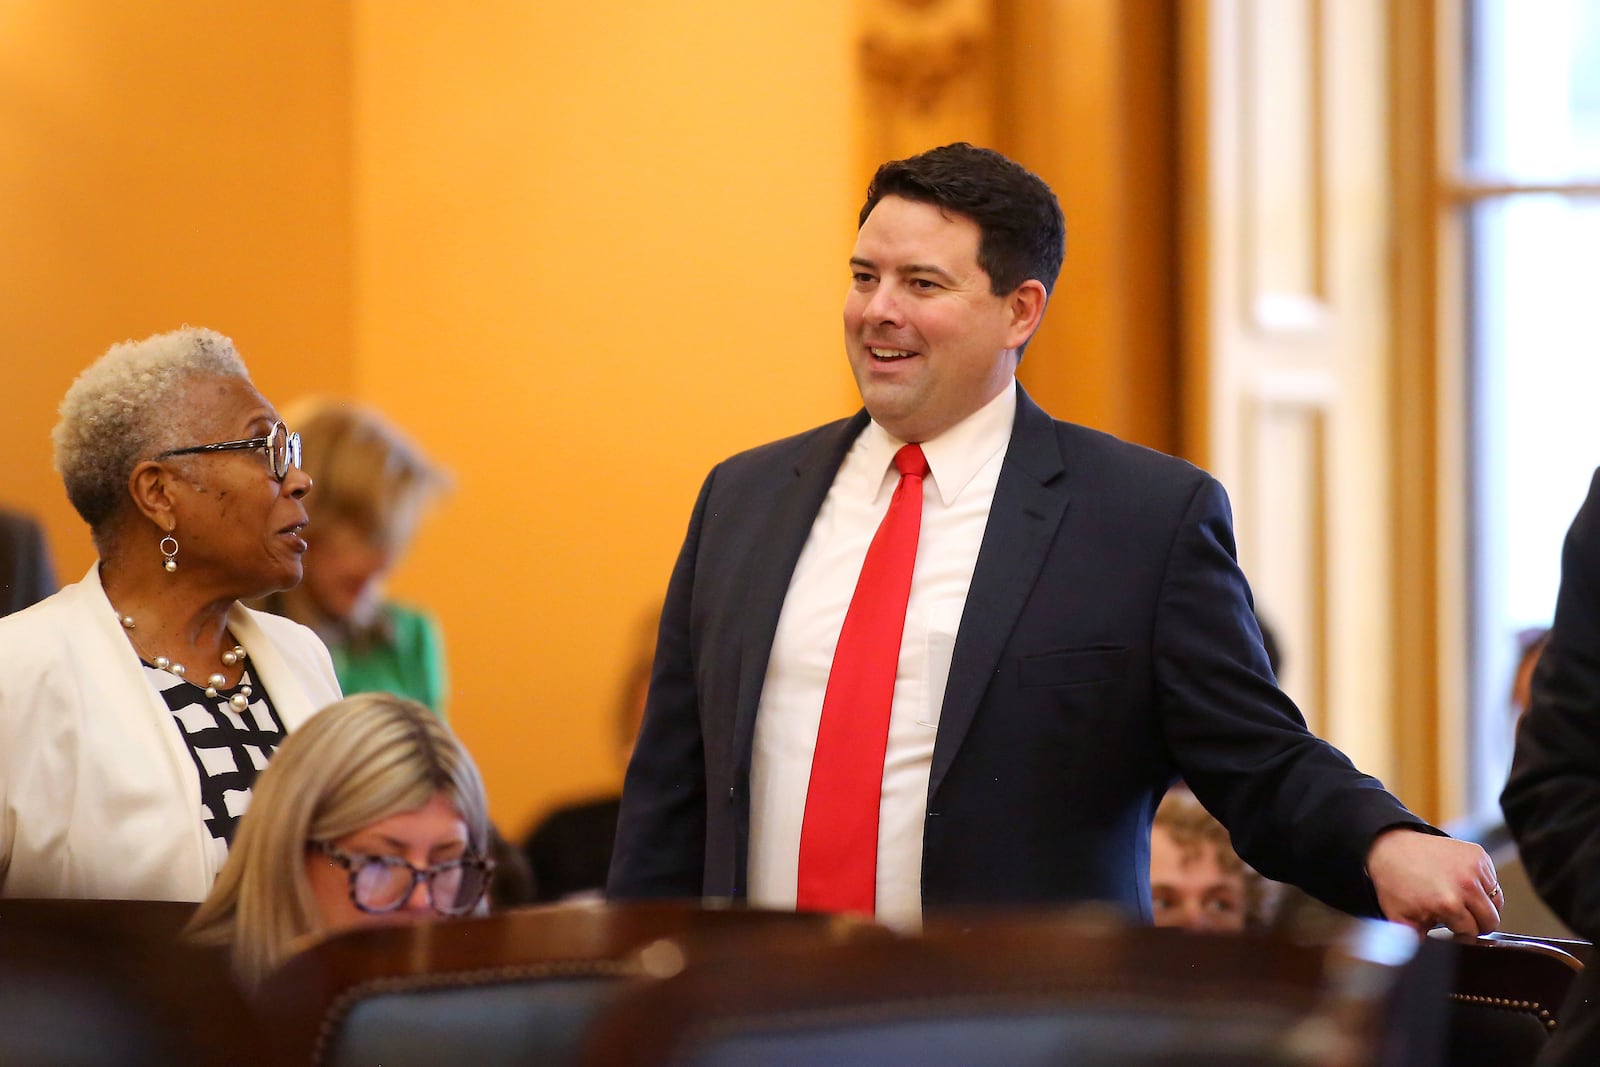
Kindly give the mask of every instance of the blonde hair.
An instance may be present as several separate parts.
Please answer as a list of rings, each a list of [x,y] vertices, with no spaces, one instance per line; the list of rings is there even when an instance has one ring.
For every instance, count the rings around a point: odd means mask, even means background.
[[[305,503],[314,522],[345,521],[386,548],[397,551],[409,540],[425,504],[449,486],[449,475],[432,463],[410,439],[375,411],[346,402],[316,399],[298,402],[284,413],[287,426],[301,435],[305,470],[317,488]]]
[[[250,804],[216,884],[187,926],[184,934],[196,944],[231,945],[234,971],[244,989],[252,990],[291,955],[294,941],[324,928],[306,872],[306,849],[311,842],[334,841],[388,817],[420,808],[439,792],[446,794],[467,826],[471,847],[480,857],[489,855],[489,823],[482,779],[469,754],[441,720],[419,702],[385,693],[365,693],[331,704],[291,733],[256,781]]]
[[[134,467],[164,449],[192,443],[178,439],[192,420],[180,403],[183,390],[198,375],[251,379],[231,340],[215,331],[185,325],[177,330],[115,344],[78,376],[59,405],[59,420],[52,432],[54,467],[62,477],[70,501],[101,543],[109,532],[108,527],[129,500],[128,482]]]
[[[1244,890],[1246,929],[1261,930],[1270,924],[1277,901],[1277,884],[1266,879],[1243,861],[1234,850],[1228,830],[1205,809],[1187,787],[1181,784],[1169,790],[1158,806],[1153,825],[1163,828],[1172,838],[1186,860],[1195,858],[1207,845],[1214,850],[1219,869],[1225,873],[1241,875]]]

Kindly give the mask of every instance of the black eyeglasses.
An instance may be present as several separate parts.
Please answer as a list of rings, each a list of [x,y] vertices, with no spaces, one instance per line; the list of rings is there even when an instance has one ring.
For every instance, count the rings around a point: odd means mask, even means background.
[[[312,846],[346,869],[348,874],[350,899],[359,910],[371,914],[382,914],[396,911],[409,900],[419,882],[426,882],[430,907],[439,914],[453,916],[466,914],[475,908],[488,890],[495,866],[494,860],[470,854],[420,869],[398,857],[348,853],[327,842],[311,842]]]
[[[267,436],[202,445],[164,451],[154,458],[158,460],[174,456],[228,451],[261,449],[266,453],[272,474],[280,482],[285,479],[291,466],[297,467],[301,465],[301,439],[299,433],[289,431],[282,421],[275,423]]]

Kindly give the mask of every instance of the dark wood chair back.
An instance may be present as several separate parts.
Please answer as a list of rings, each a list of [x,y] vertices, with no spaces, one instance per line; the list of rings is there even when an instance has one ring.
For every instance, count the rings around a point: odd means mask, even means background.
[[[74,900],[68,899],[0,898],[0,931],[10,928],[45,925],[76,929],[113,929],[148,938],[176,942],[182,929],[198,906],[192,902],[129,900]]]
[[[1584,965],[1580,954],[1587,955],[1588,942],[1491,934],[1478,937],[1454,937],[1457,956],[1450,996],[1451,1003],[1447,1063],[1452,1067],[1515,1067],[1533,1063],[1560,1024],[1563,1002]]]
[[[1195,935],[1135,925],[1098,911],[1025,916],[974,916],[933,918],[919,937],[758,951],[691,962],[676,976],[625,991],[600,1013],[591,1028],[585,1062],[600,1067],[652,1067],[665,1064],[822,1063],[1016,1064],[1227,1065],[1242,1067],[1432,1063],[1391,1050],[1388,1005],[1416,951],[1418,939],[1404,928],[1352,920],[1338,944],[1311,946],[1271,937]],[[1443,974],[1433,996],[1443,1000]]]
[[[77,1064],[86,1067],[138,1067],[175,1064],[214,1065],[276,1062],[241,995],[233,985],[223,953],[181,946],[177,936],[195,905],[155,901],[31,900],[0,899],[0,1063],[11,1065]]]
[[[651,902],[623,904],[561,904],[512,910],[485,918],[372,927],[343,932],[305,949],[265,982],[256,1003],[259,1015],[282,1039],[284,1052],[293,1062],[335,1065],[380,1062],[390,1067],[464,1061],[479,1066],[572,1063],[588,1020],[624,984],[676,971],[686,960],[735,953],[752,938],[776,945],[813,945],[841,938],[890,935],[878,928],[822,916],[703,906],[697,903]]]

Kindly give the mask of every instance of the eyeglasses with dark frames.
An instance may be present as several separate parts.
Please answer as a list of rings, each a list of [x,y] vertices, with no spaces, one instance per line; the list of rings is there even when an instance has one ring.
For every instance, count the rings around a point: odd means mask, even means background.
[[[281,482],[286,478],[290,468],[301,466],[301,438],[299,432],[290,432],[282,421],[275,422],[268,435],[262,437],[222,442],[168,450],[156,455],[155,460],[184,455],[259,449],[265,452],[273,476]]]
[[[420,869],[395,856],[349,853],[327,842],[310,842],[313,847],[347,870],[350,900],[359,910],[371,914],[385,914],[401,908],[410,898],[419,882],[426,883],[430,908],[441,915],[456,916],[467,914],[475,908],[488,890],[495,867],[494,861],[471,853]]]

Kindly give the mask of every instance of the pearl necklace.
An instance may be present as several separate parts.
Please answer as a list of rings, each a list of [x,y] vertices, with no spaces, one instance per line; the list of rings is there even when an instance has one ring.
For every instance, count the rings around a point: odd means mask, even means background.
[[[156,656],[150,661],[153,666],[185,680],[187,673],[185,666],[164,656]],[[247,709],[253,690],[249,684],[242,684],[239,691],[228,698],[229,705],[235,711],[241,713]],[[204,692],[208,698],[215,699],[219,696],[219,689],[226,685],[226,676],[219,671],[209,676]],[[246,653],[242,646],[236,644],[231,650],[225,650],[220,656],[223,666],[228,667],[244,662]],[[133,631],[137,625],[131,616],[118,613],[118,619],[124,630]]]

